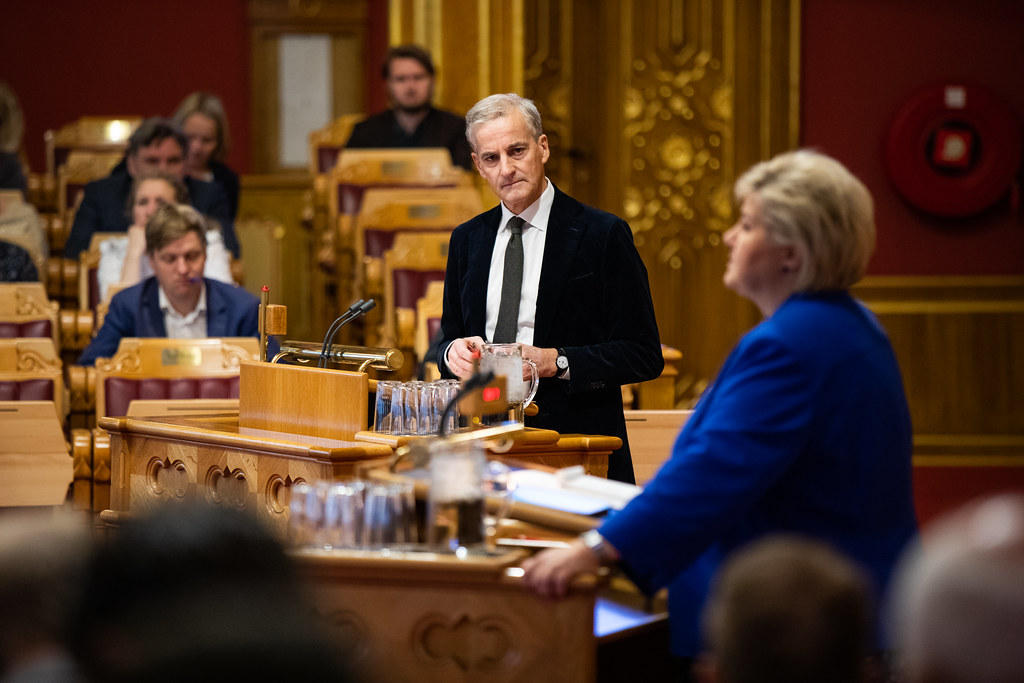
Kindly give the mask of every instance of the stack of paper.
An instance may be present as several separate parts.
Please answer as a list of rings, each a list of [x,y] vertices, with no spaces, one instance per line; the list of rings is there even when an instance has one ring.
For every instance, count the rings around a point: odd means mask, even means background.
[[[595,515],[612,509],[619,510],[642,491],[641,487],[585,474],[582,466],[574,466],[551,473],[532,469],[517,470],[511,473],[514,484],[513,498],[521,502],[584,515]]]

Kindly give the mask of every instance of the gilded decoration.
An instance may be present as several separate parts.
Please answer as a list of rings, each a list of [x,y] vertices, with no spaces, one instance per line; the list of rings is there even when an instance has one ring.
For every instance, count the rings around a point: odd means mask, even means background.
[[[37,351],[30,349],[18,349],[17,362],[17,372],[55,372],[60,373],[61,369],[61,361],[53,358],[47,358]]]
[[[720,245],[720,233],[728,227],[732,210],[723,163],[724,145],[732,125],[730,88],[725,84],[721,61],[706,51],[686,49],[681,46],[678,53],[665,55],[663,64],[634,60],[623,106],[625,141],[630,157],[629,180],[624,193],[623,212],[634,231],[638,250],[656,255],[659,261],[676,270],[694,259],[693,252]]]
[[[55,315],[59,309],[59,305],[57,302],[39,298],[35,289],[15,287],[16,310],[16,315],[23,316],[48,316]]]

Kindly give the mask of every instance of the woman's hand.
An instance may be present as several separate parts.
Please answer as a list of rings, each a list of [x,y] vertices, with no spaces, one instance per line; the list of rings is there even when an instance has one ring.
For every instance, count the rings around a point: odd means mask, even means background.
[[[577,576],[584,573],[595,573],[602,565],[597,555],[579,541],[574,541],[569,547],[545,550],[532,557],[526,559],[522,564],[525,573],[524,578],[527,587],[542,597],[550,599],[559,599],[564,597],[572,580]]]

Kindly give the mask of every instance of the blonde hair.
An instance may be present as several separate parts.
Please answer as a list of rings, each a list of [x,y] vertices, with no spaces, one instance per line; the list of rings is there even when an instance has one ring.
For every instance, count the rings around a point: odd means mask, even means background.
[[[873,215],[873,201],[867,188],[838,161],[816,151],[799,150],[782,154],[752,167],[735,182],[735,195],[738,202],[753,194],[758,200],[764,225],[775,243],[796,247],[802,260],[796,283],[796,291],[846,290],[863,277],[875,245],[875,225]]]
[[[222,102],[219,97],[210,93],[202,92],[195,92],[188,95],[180,104],[173,117],[174,122],[180,127],[184,127],[185,121],[193,114],[201,114],[213,120],[217,127],[217,144],[210,156],[210,160],[224,162],[230,149],[231,143],[226,113]]]

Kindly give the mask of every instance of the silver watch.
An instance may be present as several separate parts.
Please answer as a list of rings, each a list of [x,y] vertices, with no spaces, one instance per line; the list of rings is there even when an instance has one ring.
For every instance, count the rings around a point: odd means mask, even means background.
[[[557,367],[556,378],[560,378],[565,375],[569,367],[569,361],[563,350],[560,348],[557,349],[556,366]]]
[[[591,529],[581,535],[580,539],[584,546],[592,552],[599,558],[603,560],[605,556],[605,550],[607,546],[607,540],[601,535],[597,529]]]

